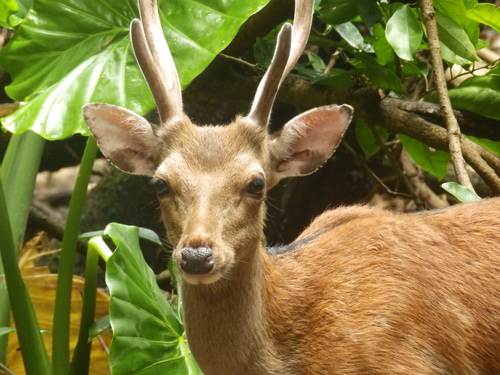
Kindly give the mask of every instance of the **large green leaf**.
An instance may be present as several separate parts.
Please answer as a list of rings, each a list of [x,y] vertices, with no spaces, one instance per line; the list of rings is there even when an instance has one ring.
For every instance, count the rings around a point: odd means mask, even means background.
[[[457,0],[434,0],[433,3],[436,8],[441,12],[445,14],[464,29],[473,45],[476,46],[478,42],[479,34],[479,27],[478,22],[471,19],[467,17],[467,10],[473,7],[475,2],[477,4],[476,0],[469,1]]]
[[[500,33],[500,8],[496,8],[494,4],[486,3],[482,3],[480,4],[476,4],[473,9],[467,10],[466,15],[469,19],[482,23],[493,28]]]
[[[407,60],[413,60],[415,53],[420,45],[423,34],[423,31],[420,24],[417,19],[415,14],[408,4],[406,4],[398,9],[387,22],[386,29],[386,38],[393,48],[396,54],[401,58]]]
[[[124,106],[140,114],[150,111],[154,104],[131,51],[128,29],[131,19],[138,16],[136,0],[36,0],[25,21],[19,27],[16,35],[0,53],[0,64],[13,78],[12,84],[6,88],[8,93],[15,100],[25,101],[17,112],[3,119],[3,124],[10,132],[21,133],[31,128],[47,139],[65,138],[75,133],[88,134],[88,130],[82,119],[81,108],[87,102],[105,102]],[[267,0],[225,0],[185,1],[161,1],[160,10],[164,32],[170,45],[183,87],[187,86],[195,76],[201,73],[219,52],[229,44],[243,22],[269,1]]]
[[[443,58],[448,61],[462,65],[471,63],[475,61],[480,61],[480,60],[476,53],[475,48],[463,27],[458,24],[451,18],[447,15],[436,10],[436,19],[441,46],[443,50]],[[454,57],[444,53],[449,51],[456,55],[459,59],[454,59]]]
[[[117,247],[107,262],[106,273],[106,282],[110,290],[110,322],[113,329],[113,338],[110,349],[109,363],[113,375],[144,374],[162,374],[166,375],[201,374],[187,346],[184,331],[180,317],[167,302],[165,297],[157,286],[154,274],[145,261],[139,246],[139,228],[117,224],[109,224],[104,233],[111,237]]]
[[[446,176],[448,165],[450,161],[450,155],[446,152],[438,150],[433,150],[428,146],[423,143],[405,135],[399,133],[399,137],[403,145],[415,162],[425,170],[438,178],[438,180],[442,180]]]
[[[479,114],[483,116],[495,119],[500,120],[500,113],[498,109],[500,106],[500,76],[492,75],[486,75],[488,76],[476,77],[472,77],[464,81],[460,86],[449,91],[449,96],[453,106],[455,108],[466,110]]]

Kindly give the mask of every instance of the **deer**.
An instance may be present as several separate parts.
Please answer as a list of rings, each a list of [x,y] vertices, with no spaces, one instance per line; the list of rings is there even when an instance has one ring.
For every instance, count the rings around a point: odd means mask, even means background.
[[[84,106],[83,115],[103,154],[118,168],[128,173],[150,176],[155,187],[168,239],[174,247],[174,259],[180,274],[185,327],[190,348],[204,375],[465,374],[500,374],[500,198],[487,198],[479,202],[459,204],[448,209],[409,214],[393,213],[364,205],[341,207],[329,210],[318,216],[291,244],[268,248],[264,247],[265,203],[266,193],[282,179],[313,173],[329,159],[339,144],[353,117],[353,108],[345,104],[332,104],[302,112],[271,135],[268,131],[271,110],[280,84],[300,57],[310,32],[313,7],[313,0],[297,0],[293,25],[285,23],[280,31],[271,64],[259,84],[248,114],[226,125],[195,126],[183,111],[181,87],[173,59],[162,31],[155,0],[139,0],[140,18],[131,22],[131,39],[136,58],[154,97],[161,123],[154,127],[134,112],[111,104],[91,103]]]

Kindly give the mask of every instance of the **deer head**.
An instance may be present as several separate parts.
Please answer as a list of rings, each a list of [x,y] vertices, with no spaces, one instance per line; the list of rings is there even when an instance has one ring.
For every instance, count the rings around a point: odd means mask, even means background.
[[[142,117],[126,109],[114,105],[97,103],[87,104],[83,110],[85,120],[104,154],[114,165],[125,172],[152,177],[157,190],[163,218],[169,239],[176,248],[176,259],[184,280],[192,284],[209,284],[230,276],[235,264],[247,261],[253,256],[253,250],[260,245],[265,212],[264,203],[266,192],[282,178],[310,174],[320,167],[334,152],[349,124],[352,116],[352,108],[346,105],[329,105],[302,113],[284,125],[280,131],[269,135],[267,130],[272,105],[281,82],[297,61],[307,40],[311,24],[313,0],[297,1],[294,25],[285,24],[280,31],[274,56],[267,72],[260,83],[248,116],[238,117],[226,126],[195,126],[183,112],[181,90],[174,62],[162,32],[155,0],[139,0],[141,20],[134,19],[131,24],[131,37],[135,55],[151,90],[160,115],[160,126],[154,128]]]

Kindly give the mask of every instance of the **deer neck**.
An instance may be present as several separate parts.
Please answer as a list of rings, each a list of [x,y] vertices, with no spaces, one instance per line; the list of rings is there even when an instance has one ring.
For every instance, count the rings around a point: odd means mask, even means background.
[[[183,282],[182,291],[185,324],[190,347],[205,375],[245,374],[282,374],[284,370],[268,334],[266,315],[266,274],[271,262],[263,246],[259,243],[246,259],[237,264],[228,278],[221,279],[214,285],[191,285]]]

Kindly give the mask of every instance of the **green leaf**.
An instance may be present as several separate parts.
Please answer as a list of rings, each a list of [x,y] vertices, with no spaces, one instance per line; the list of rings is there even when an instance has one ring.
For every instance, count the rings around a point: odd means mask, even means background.
[[[425,77],[428,75],[429,71],[429,65],[426,63],[422,61],[418,61],[414,62],[403,62],[403,66],[402,73],[403,77],[412,76]]]
[[[281,29],[283,24],[280,24],[268,33],[265,37],[261,38],[257,38],[253,51],[254,57],[258,65],[264,68],[268,68],[272,60],[274,53],[276,45],[278,35]]]
[[[500,142],[487,139],[483,138],[479,138],[472,136],[467,135],[467,137],[476,143],[487,149],[493,153],[499,156],[500,156]]]
[[[363,37],[359,31],[354,24],[349,22],[341,24],[332,26],[339,34],[348,44],[356,49],[369,53],[373,53],[374,51],[372,46],[365,43]]]
[[[145,261],[140,250],[138,238],[139,228],[115,224],[110,224],[105,230],[106,234],[110,236],[117,247],[113,254],[107,261],[106,282],[110,290],[110,320],[114,335],[111,344],[109,362],[113,375],[130,374],[170,374],[174,375],[189,374],[201,374],[188,349],[181,320],[158,288],[154,274]]]
[[[148,228],[139,227],[139,237],[153,243],[154,244],[164,249],[164,245],[156,232]]]
[[[386,36],[387,40],[393,48],[395,53],[401,58],[405,60],[413,60],[415,54],[421,42],[423,34],[423,31],[420,24],[417,19],[414,12],[407,3],[397,10],[388,21],[386,27]]]
[[[112,329],[109,317],[109,315],[108,315],[99,319],[92,324],[89,329],[89,339],[88,337],[89,342],[94,338],[105,332],[111,331]]]
[[[314,70],[319,71],[317,72],[322,72],[325,70],[326,66],[324,62],[321,58],[321,57],[314,53],[308,51],[307,56]]]
[[[12,327],[0,327],[0,336],[3,336],[12,333],[17,332],[16,328]],[[40,330],[40,334],[42,335],[46,335],[51,334],[51,332],[47,330]]]
[[[374,41],[373,39],[372,44],[376,54],[378,63],[383,66],[395,61],[394,60],[394,52],[392,47],[388,41],[386,37],[385,29],[383,27],[380,23],[376,23],[373,27]]]
[[[16,332],[16,329],[12,327],[0,327],[0,336],[6,335],[10,333]]]
[[[480,60],[476,53],[474,45],[473,45],[463,27],[458,24],[447,15],[436,10],[436,19],[440,41],[443,49],[443,45],[459,57],[466,60],[465,63],[471,63],[475,61],[480,61]],[[451,61],[449,56],[443,54],[443,58],[444,58],[453,63],[457,63],[455,61]],[[464,65],[462,61],[461,65]]]
[[[148,113],[154,107],[154,103],[133,55],[131,49],[128,30],[130,21],[138,16],[136,0],[114,0],[92,1],[68,0],[37,0],[26,19],[19,27],[15,36],[0,52],[0,64],[12,77],[12,84],[7,87],[8,94],[14,99],[28,102],[12,115],[2,120],[3,124],[10,132],[21,133],[31,128],[47,139],[64,138],[76,133],[89,134],[81,114],[81,107],[87,102],[106,102],[126,107],[140,114]],[[160,10],[164,32],[170,45],[183,87],[187,86],[193,78],[200,74],[219,52],[229,44],[243,22],[269,1],[266,0],[238,1],[234,0],[213,0],[205,3],[186,1],[161,1]]]
[[[488,3],[483,3],[479,4],[475,4],[474,8],[466,11],[466,16],[470,19],[484,24],[494,29],[498,32],[500,32],[500,8],[496,8],[494,4]]]
[[[433,150],[428,146],[414,139],[399,133],[399,135],[401,142],[412,158],[413,160],[425,170],[438,178],[438,180],[442,180],[445,177],[450,159],[449,153],[438,150]]]
[[[19,25],[23,21],[32,5],[34,0],[15,0],[17,3],[18,8],[16,12],[12,14],[8,17],[8,25],[4,26],[4,27],[13,29],[14,28]]]
[[[475,46],[477,45],[479,38],[479,26],[477,22],[467,17],[467,9],[474,6],[474,4],[467,3],[462,0],[434,0],[433,4],[441,13],[445,14],[461,27],[462,27],[467,34],[471,43]],[[476,0],[472,0],[472,3],[478,4]]]
[[[364,120],[360,116],[356,123],[355,132],[357,140],[365,155],[366,159],[368,159],[378,152],[381,148],[377,142],[375,137]],[[377,132],[382,141],[386,141],[391,133],[387,129],[379,126],[374,126]]]
[[[487,75],[487,76],[467,78],[459,87],[449,90],[449,96],[453,106],[455,108],[466,110],[480,115],[498,120],[500,120],[500,113],[497,108],[500,108],[500,76],[495,75],[493,76]]]
[[[16,1],[14,0],[0,0],[0,27],[5,27],[10,28],[8,21],[9,16],[14,13],[18,11],[19,7]]]
[[[357,8],[363,22],[367,28],[371,27],[375,24],[382,21],[383,17],[382,13],[379,8],[377,2],[372,0],[357,0],[356,3]]]
[[[364,53],[354,53],[355,59],[350,62],[357,68],[353,72],[352,70],[353,75],[357,75],[361,74],[366,76],[369,80],[369,84],[384,89],[392,91],[398,94],[402,94],[402,84],[400,78],[395,74],[393,70],[380,66],[376,59],[371,55]]]
[[[441,185],[443,189],[454,196],[462,202],[472,202],[481,200],[481,198],[473,191],[466,187],[459,184],[455,182],[446,182]]]
[[[371,85],[376,86],[380,88],[392,91],[398,94],[402,94],[403,90],[402,84],[400,79],[392,70],[382,67],[371,67],[367,68],[361,68],[354,71],[365,75],[368,77]]]
[[[348,22],[352,20],[358,16],[358,8],[356,5],[357,0],[339,0],[335,2],[335,6],[325,11],[324,10],[319,12],[318,18],[325,23],[331,25],[337,25],[342,24]]]
[[[325,75],[320,75],[312,80],[313,84],[316,84],[324,86],[344,87],[347,88],[353,86],[353,80],[352,78],[353,74],[353,70],[347,71],[340,69],[332,69],[327,76]]]
[[[400,79],[396,76],[394,72],[386,68],[378,66],[369,66],[346,71],[340,69],[332,70],[327,77],[322,75],[312,80],[314,84],[326,86],[345,87],[352,87],[356,81],[367,81],[365,85],[368,86],[374,86],[394,92],[398,94],[402,94],[402,85]]]

